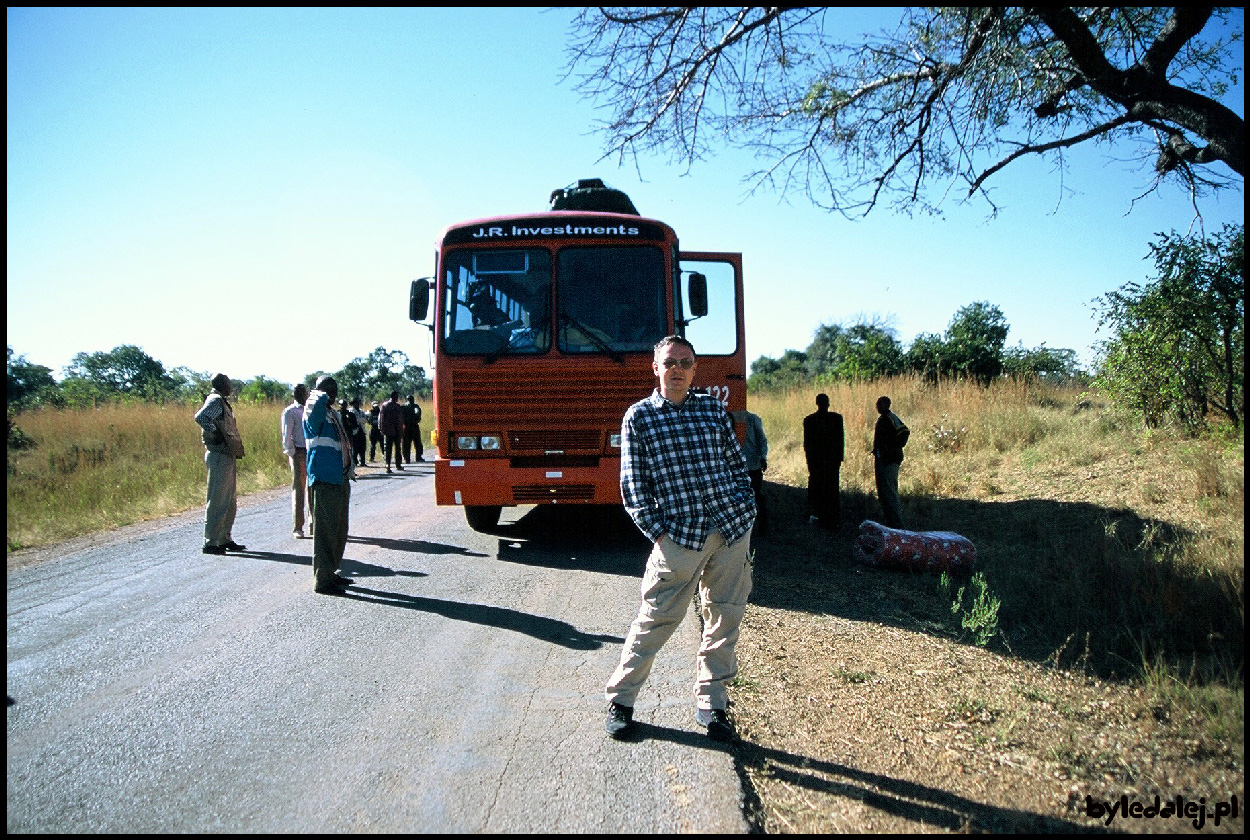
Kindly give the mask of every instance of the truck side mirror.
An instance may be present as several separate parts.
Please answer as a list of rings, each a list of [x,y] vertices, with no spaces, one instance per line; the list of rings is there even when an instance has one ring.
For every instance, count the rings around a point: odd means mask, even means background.
[[[412,281],[410,295],[410,310],[409,314],[410,320],[418,322],[424,321],[428,314],[430,286],[427,277]]]
[[[697,318],[706,316],[708,312],[707,279],[704,274],[697,272],[691,272],[688,283],[688,298],[690,309],[690,315]]]

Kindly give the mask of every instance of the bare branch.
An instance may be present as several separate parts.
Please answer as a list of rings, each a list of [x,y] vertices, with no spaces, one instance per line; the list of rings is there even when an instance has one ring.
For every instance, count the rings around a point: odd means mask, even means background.
[[[976,178],[969,190],[970,195],[979,189],[984,181],[1016,159],[1029,154],[1041,154],[1051,150],[1073,146],[1108,133],[1133,121],[1130,117],[1123,116],[1074,136],[1034,145],[1025,145],[987,169]]]
[[[867,213],[885,201],[900,209],[936,209],[946,198],[981,198],[996,210],[985,187],[988,179],[1024,155],[1053,155],[1062,177],[1066,149],[1100,137],[1150,148],[1141,164],[1158,179],[1181,180],[1196,196],[1238,184],[1244,168],[1244,119],[1216,99],[1240,70],[1230,48],[1242,33],[1211,33],[1202,24],[1226,13],[1209,7],[1166,9],[1151,7],[907,7],[896,30],[871,36],[833,35],[839,21],[831,7],[624,7],[582,10],[577,14],[566,76],[579,72],[575,87],[611,115],[598,126],[605,136],[605,154],[631,158],[637,168],[644,152],[664,151],[691,167],[723,142],[754,151],[761,166],[749,175],[753,191],[765,186],[802,193],[831,211]],[[1217,161],[1225,163],[1235,176],[1211,167]]]

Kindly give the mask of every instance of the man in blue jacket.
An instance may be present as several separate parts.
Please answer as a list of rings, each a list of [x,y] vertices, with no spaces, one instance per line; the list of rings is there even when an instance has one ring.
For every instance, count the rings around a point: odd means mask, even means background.
[[[313,512],[314,532],[313,567],[315,592],[322,594],[339,594],[354,581],[339,574],[348,536],[350,488],[349,481],[355,479],[352,443],[334,406],[338,391],[337,383],[330,375],[323,375],[317,381],[304,406],[303,423],[307,449],[307,469],[309,486],[313,489]]]

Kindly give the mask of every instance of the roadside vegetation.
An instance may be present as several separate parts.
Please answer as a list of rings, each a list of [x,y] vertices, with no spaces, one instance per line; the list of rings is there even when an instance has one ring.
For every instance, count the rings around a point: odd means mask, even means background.
[[[1100,825],[1084,816],[1086,798],[1244,796],[1244,434],[1227,422],[1193,435],[1181,423],[1151,428],[1092,389],[1002,379],[988,387],[912,377],[861,383],[833,383],[753,394],[748,407],[762,417],[770,445],[765,491],[771,510],[771,532],[756,543],[755,588],[743,629],[740,674],[730,696],[744,742],[734,753],[755,797],[754,827],[772,833],[840,831],[1067,831]],[[907,529],[960,532],[978,547],[976,575],[961,580],[870,569],[855,563],[850,547],[861,521],[879,517],[870,451],[875,399],[885,393],[912,431],[899,481]],[[842,473],[843,529],[833,535],[807,523],[801,421],[821,391],[844,417],[847,443]],[[1124,831],[1193,830],[1129,820],[1112,827]]]
[[[200,403],[151,404],[132,402],[112,402],[96,408],[59,409],[47,408],[26,412],[10,427],[7,457],[7,551],[42,546],[92,532],[111,529],[204,506],[206,473],[199,429],[192,418]],[[238,401],[233,405],[247,455],[238,463],[238,493],[243,494],[289,485],[291,471],[280,446],[279,418],[289,400],[272,402]],[[418,400],[425,412],[430,405]],[[428,441],[429,426],[422,427]]]

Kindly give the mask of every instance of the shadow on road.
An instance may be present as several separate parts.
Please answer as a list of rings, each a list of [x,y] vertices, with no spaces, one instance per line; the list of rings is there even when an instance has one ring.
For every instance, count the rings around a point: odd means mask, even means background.
[[[432,475],[434,470],[433,463],[428,461],[406,464],[402,470],[396,470],[390,473],[386,472],[384,464],[374,467],[371,463],[370,467],[380,471],[361,474],[357,476],[356,481],[367,481],[403,479],[410,476]]]
[[[638,577],[642,577],[650,545],[620,506],[580,506],[538,505],[514,522],[501,524],[488,532],[499,537],[497,556],[500,561],[533,566]]]
[[[366,563],[348,558],[344,558],[341,571],[347,574],[369,577],[428,577],[426,572],[395,570],[388,567]],[[247,557],[296,565],[311,566],[311,556],[272,552],[254,551],[237,552],[234,556]]]
[[[463,547],[414,539],[380,538],[353,536],[349,535],[347,539],[348,543],[357,543],[371,545],[390,550],[403,551],[433,555],[456,555],[474,557],[485,557],[485,554],[468,550]]]
[[[597,650],[606,643],[623,644],[624,638],[617,636],[586,633],[563,621],[500,607],[450,601],[352,586],[337,597],[437,614],[454,620],[469,622],[516,632],[576,650]]]

